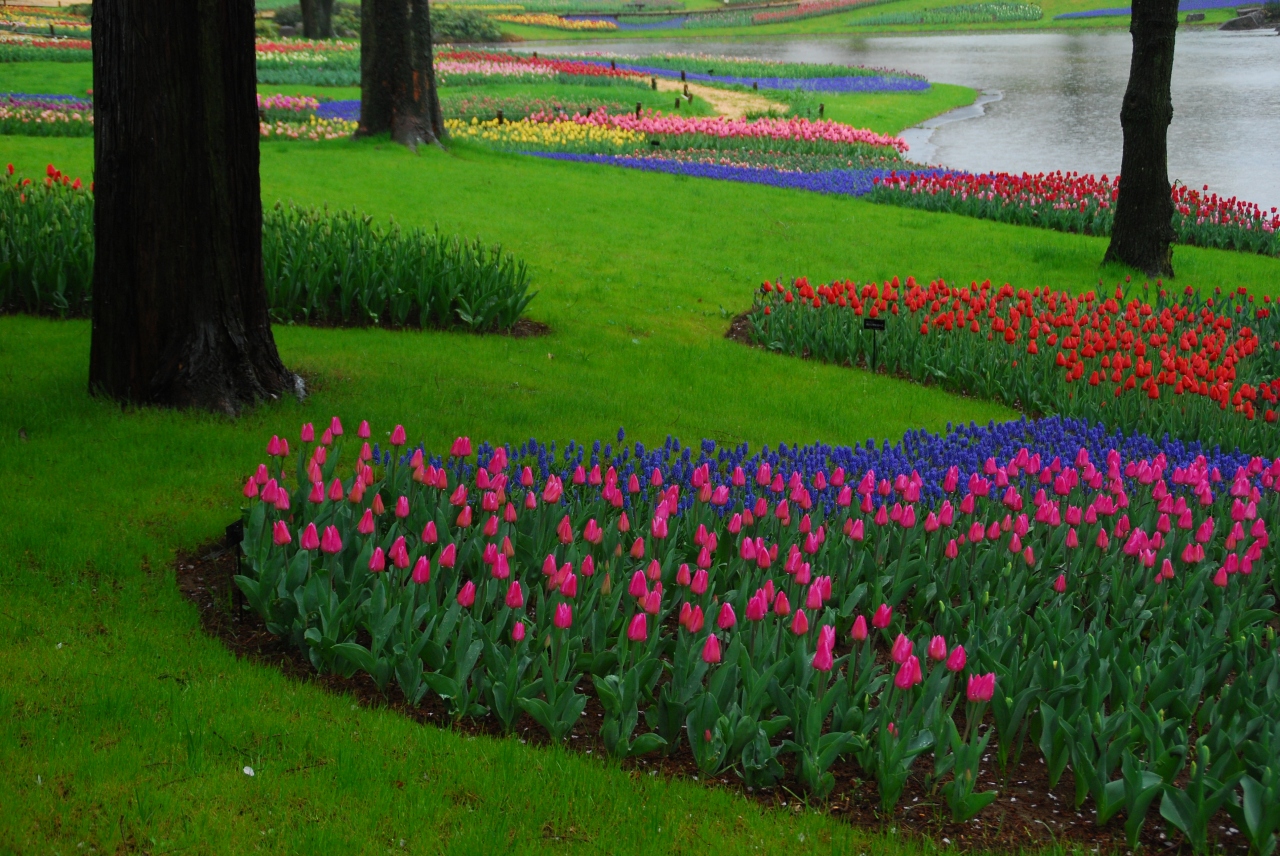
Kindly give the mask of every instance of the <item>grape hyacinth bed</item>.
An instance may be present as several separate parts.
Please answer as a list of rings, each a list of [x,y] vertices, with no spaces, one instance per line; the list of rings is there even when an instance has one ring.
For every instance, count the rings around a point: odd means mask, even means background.
[[[881,284],[840,281],[814,287],[802,278],[789,285],[765,282],[747,316],[751,340],[772,350],[847,365],[864,365],[1018,407],[1034,414],[1054,414],[1095,419],[1116,430],[1187,439],[1203,438],[1226,448],[1280,456],[1280,307],[1267,296],[1258,301],[1243,289],[1203,296],[1188,288],[1172,292],[1159,283],[1126,292],[1118,285],[1113,295],[993,286],[991,282],[952,285],[938,279],[926,285],[896,278]],[[883,331],[865,329],[865,319],[881,319]]]
[[[890,175],[880,180],[869,198],[875,201],[1015,223],[1095,235],[1110,235],[1114,207],[1120,179],[1065,172],[1014,175],[1005,173],[978,174],[945,172],[929,176],[914,174]],[[1174,206],[1173,226],[1179,243],[1280,256],[1280,216],[1274,206],[1268,213],[1255,203],[1210,193],[1207,184],[1199,191],[1178,182],[1171,189]]]
[[[1241,4],[1235,0],[1181,0],[1178,5],[1179,13],[1220,9],[1233,9]],[[1066,13],[1056,15],[1054,19],[1062,19],[1104,17],[1129,15],[1132,11],[1130,6],[1113,7]]]
[[[324,428],[304,425],[295,444],[272,436],[265,461],[245,482],[240,590],[271,633],[291,641],[320,672],[365,673],[384,692],[394,685],[411,706],[437,697],[455,719],[486,717],[508,732],[527,720],[563,742],[593,696],[600,706],[599,741],[615,759],[687,750],[704,776],[736,776],[751,788],[787,787],[824,800],[835,788],[834,765],[849,764],[875,785],[882,813],[893,815],[909,781],[957,823],[978,817],[1026,758],[1042,761],[1052,790],[1070,768],[1075,808],[1104,824],[1122,814],[1128,847],[1155,840],[1155,811],[1198,853],[1224,834],[1221,810],[1258,851],[1273,847],[1280,769],[1280,658],[1275,635],[1274,529],[1280,522],[1280,461],[1113,433],[1066,418],[909,434],[897,446],[720,447],[710,440],[690,449],[671,439],[657,449],[613,443],[479,446],[460,436],[446,456],[410,445],[402,425],[375,439],[367,422],[349,440],[337,416]]]

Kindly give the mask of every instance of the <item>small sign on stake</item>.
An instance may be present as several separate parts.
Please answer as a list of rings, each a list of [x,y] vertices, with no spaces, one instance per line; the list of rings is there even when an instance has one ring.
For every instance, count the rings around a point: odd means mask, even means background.
[[[863,330],[874,333],[886,330],[886,320],[882,318],[872,318],[868,317],[863,319]],[[872,355],[869,369],[873,371],[876,369],[878,345],[878,336],[872,335]]]

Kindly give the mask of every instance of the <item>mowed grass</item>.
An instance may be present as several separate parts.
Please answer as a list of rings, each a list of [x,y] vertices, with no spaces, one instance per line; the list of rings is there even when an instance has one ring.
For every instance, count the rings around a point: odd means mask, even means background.
[[[529,314],[553,327],[548,337],[521,340],[438,333],[275,328],[284,361],[314,379],[312,397],[259,408],[237,419],[116,406],[87,396],[88,323],[0,317],[0,516],[0,796],[0,852],[300,852],[747,852],[916,853],[933,849],[892,834],[859,831],[801,805],[769,810],[722,790],[625,771],[599,758],[423,727],[237,660],[200,630],[195,611],[176,592],[171,566],[175,551],[215,538],[238,513],[240,487],[273,432],[293,437],[302,421],[369,419],[380,435],[397,422],[438,450],[458,434],[497,441],[610,438],[621,424],[632,440],[657,443],[666,436],[752,443],[894,440],[909,428],[943,429],[948,421],[1007,419],[1006,409],[861,372],[781,357],[727,342],[722,333],[764,277],[943,277],[1082,288],[1122,272],[1098,269],[1105,241],[798,192],[500,155],[461,146],[412,152],[373,140],[322,144],[268,144],[262,148],[263,198],[338,205],[499,242],[529,261],[539,295]],[[1178,247],[1178,284],[1236,286],[1276,295],[1280,261]],[[92,141],[6,137],[0,157],[32,175],[51,161],[74,175],[91,173]]]

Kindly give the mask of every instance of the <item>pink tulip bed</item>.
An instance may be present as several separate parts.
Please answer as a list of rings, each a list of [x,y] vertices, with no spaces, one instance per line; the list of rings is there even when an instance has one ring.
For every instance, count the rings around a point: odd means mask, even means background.
[[[904,173],[880,177],[868,198],[874,201],[1086,234],[1110,235],[1120,178],[1065,172],[1014,175],[1005,173],[975,175],[940,171],[931,175]],[[1280,214],[1274,206],[1268,212],[1250,201],[1213,194],[1205,184],[1200,190],[1178,183],[1171,188],[1174,230],[1180,243],[1280,256]]]
[[[445,453],[411,445],[401,425],[376,435],[365,422],[350,434],[336,417],[328,426],[268,442],[265,460],[245,482],[240,590],[273,634],[291,641],[319,672],[366,676],[410,705],[437,704],[458,720],[482,718],[502,730],[535,726],[560,742],[577,726],[591,697],[601,714],[587,726],[615,759],[686,753],[701,774],[827,799],[837,766],[870,783],[883,816],[914,813],[899,805],[907,788],[967,830],[981,827],[983,809],[1034,766],[1064,812],[1116,827],[1116,842],[1158,844],[1156,812],[1198,852],[1225,838],[1268,852],[1280,812],[1280,664],[1275,637],[1274,529],[1280,524],[1280,462],[1168,440],[1158,442],[1060,418],[909,434],[896,446],[697,446],[602,443],[475,445],[464,436]]]

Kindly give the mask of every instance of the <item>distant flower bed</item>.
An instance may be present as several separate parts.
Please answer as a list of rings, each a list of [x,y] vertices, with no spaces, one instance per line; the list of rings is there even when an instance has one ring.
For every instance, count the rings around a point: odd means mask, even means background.
[[[507,120],[518,120],[534,114],[563,114],[585,113],[589,111],[624,112],[633,107],[634,103],[617,99],[572,97],[568,98],[548,98],[523,95],[495,96],[482,94],[452,95],[445,93],[441,99],[442,111],[447,118],[468,120],[474,118],[484,121],[494,120],[500,111]]]
[[[879,4],[890,0],[805,0],[793,8],[756,13],[751,20],[754,25],[779,23],[801,20],[835,14]]]
[[[91,102],[68,96],[31,95],[11,93],[0,96],[0,134],[36,136],[93,136],[93,107]]]
[[[358,43],[334,40],[318,41],[285,39],[276,41],[260,40],[256,44],[257,78],[259,83],[279,85],[357,86],[360,82],[360,54]]]
[[[910,73],[856,66],[775,62],[763,60],[745,60],[721,56],[668,54],[655,56],[608,58],[591,57],[586,60],[601,65],[607,62],[617,68],[647,76],[660,76],[697,82],[757,87],[766,89],[835,92],[918,91],[929,89],[929,81]]]
[[[856,26],[899,25],[939,25],[981,23],[999,23],[1041,20],[1044,11],[1038,5],[1013,2],[985,2],[926,9],[910,12],[889,13],[862,18],[851,23]]]
[[[0,34],[0,63],[34,61],[87,62],[92,60],[92,47],[90,40],[77,38],[43,38],[24,35]]]
[[[320,118],[314,115],[305,119],[265,121],[260,122],[260,135],[263,140],[279,140],[288,141],[295,140],[314,141],[348,139],[356,132],[359,124],[355,121]]]
[[[1110,235],[1119,178],[1057,172],[1015,175],[1000,173],[977,175],[946,173],[931,176],[913,175],[889,176],[881,180],[870,198],[880,202],[1093,235]],[[1172,189],[1175,232],[1180,243],[1280,256],[1280,215],[1274,207],[1267,213],[1254,203],[1210,193],[1206,185],[1199,191],[1177,183]]]
[[[333,325],[450,328],[482,332],[509,330],[531,302],[526,264],[500,248],[394,223],[384,228],[357,212],[310,209],[278,203],[263,212],[263,260],[269,312],[275,321]],[[17,177],[11,164],[0,188],[0,223],[15,225],[0,231],[0,310],[65,316],[87,316],[91,307],[93,258],[93,189],[49,166],[42,180]]]
[[[1220,9],[1233,9],[1242,5],[1238,0],[1182,0],[1178,5],[1179,13]],[[1064,19],[1121,16],[1129,15],[1132,11],[1130,6],[1094,9],[1055,15],[1055,19]]]
[[[315,116],[320,105],[318,99],[309,96],[267,95],[257,94],[257,105],[260,117],[267,122],[305,120]]]
[[[60,37],[73,37],[81,39],[88,39],[91,31],[90,23],[87,18],[68,15],[60,8],[12,5],[0,6],[0,27],[8,29],[15,33]]]
[[[575,31],[603,31],[618,30],[617,22],[608,19],[600,18],[569,18],[546,13],[521,13],[517,14],[497,14],[491,16],[494,20],[517,24]]]

